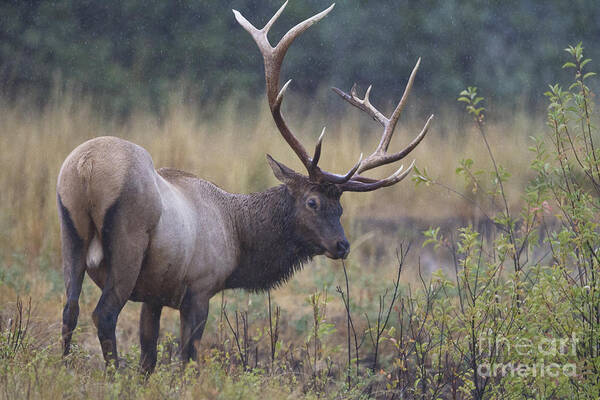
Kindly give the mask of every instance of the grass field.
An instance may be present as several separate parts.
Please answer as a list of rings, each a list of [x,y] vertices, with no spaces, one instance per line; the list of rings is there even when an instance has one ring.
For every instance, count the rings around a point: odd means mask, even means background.
[[[137,331],[139,304],[129,303],[120,315],[117,331],[119,350],[127,366],[119,371],[106,372],[91,316],[100,292],[89,279],[85,281],[74,351],[64,366],[60,356],[60,325],[64,293],[60,263],[58,218],[55,203],[55,182],[62,160],[80,143],[95,136],[114,135],[133,141],[149,150],[157,167],[169,166],[192,172],[231,192],[261,191],[277,183],[265,161],[265,152],[299,171],[301,166],[276,131],[266,106],[246,109],[236,100],[203,109],[176,101],[162,119],[140,112],[125,120],[106,120],[95,111],[92,101],[60,93],[41,111],[26,104],[0,106],[0,305],[0,331],[8,332],[18,319],[16,300],[31,298],[29,329],[23,346],[13,356],[0,355],[0,398],[8,398],[251,398],[328,398],[387,397],[394,387],[391,373],[399,359],[393,332],[386,331],[386,340],[381,342],[378,369],[370,370],[373,345],[366,334],[359,359],[360,378],[346,386],[346,312],[336,286],[345,287],[343,265],[319,256],[285,286],[271,292],[273,306],[281,309],[279,342],[275,362],[271,362],[267,295],[228,291],[212,300],[208,325],[203,338],[204,350],[200,364],[184,369],[175,356],[179,328],[177,312],[170,310],[162,313],[159,367],[147,381],[136,370],[139,354]],[[421,247],[424,229],[439,225],[448,232],[460,225],[476,224],[483,216],[472,203],[437,185],[416,185],[408,179],[394,187],[367,194],[346,194],[342,200],[345,211],[342,223],[354,248],[347,262],[356,332],[362,334],[377,316],[380,296],[393,288],[398,266],[396,254],[402,243],[414,242],[400,277],[400,295],[421,299],[419,264],[426,280],[436,270],[452,270],[448,254]],[[413,154],[418,167],[445,185],[464,193],[483,208],[490,208],[485,195],[468,186],[454,173],[461,159],[470,158],[487,169],[490,164],[478,132],[458,108],[439,111],[429,134]],[[379,139],[378,125],[354,109],[341,116],[328,115],[317,105],[293,112],[302,99],[292,99],[287,109],[292,125],[307,148],[311,149],[323,125],[327,126],[322,165],[339,173],[351,166],[361,152],[373,151]],[[488,136],[498,162],[514,173],[506,190],[510,207],[520,207],[522,192],[533,173],[529,170],[531,135],[539,135],[545,127],[538,117],[520,113],[487,123]],[[230,319],[235,319],[236,311],[247,312],[249,341],[245,353],[250,369],[244,373],[234,333],[224,319],[223,306]],[[417,109],[409,109],[397,131],[391,147],[400,148],[419,131],[425,119]],[[388,327],[402,327],[400,307],[408,307],[410,297],[396,303]],[[467,388],[457,398],[470,398]],[[387,292],[386,305],[393,295]]]

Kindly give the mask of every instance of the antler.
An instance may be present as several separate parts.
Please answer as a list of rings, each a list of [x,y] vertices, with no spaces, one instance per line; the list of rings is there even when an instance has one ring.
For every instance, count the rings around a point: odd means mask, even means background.
[[[308,154],[302,145],[288,127],[281,113],[281,106],[284,94],[291,80],[288,80],[279,90],[279,79],[282,63],[286,53],[293,41],[309,27],[323,18],[333,9],[335,3],[323,11],[309,18],[293,27],[286,33],[275,47],[271,46],[267,36],[270,29],[287,5],[287,0],[262,29],[257,29],[244,17],[237,10],[233,10],[236,20],[254,39],[263,57],[264,63],[267,97],[273,118],[281,134],[305,166],[311,179],[315,181],[326,181],[337,184],[342,184],[348,182],[356,172],[362,160],[362,156],[352,169],[343,176],[322,171],[317,165],[320,157],[322,142],[325,130],[321,133],[312,158]]]
[[[422,141],[428,130],[434,115],[430,116],[419,135],[403,150],[397,153],[389,154],[387,152],[394,130],[414,81],[415,75],[420,63],[419,59],[411,74],[405,90],[400,102],[389,118],[386,117],[371,104],[369,100],[371,85],[367,90],[363,99],[358,98],[355,84],[349,95],[338,89],[332,88],[336,93],[351,104],[365,112],[382,125],[384,129],[380,143],[374,152],[363,161],[362,153],[357,163],[344,175],[333,174],[322,170],[318,167],[325,130],[324,128],[317,142],[312,159],[288,127],[281,113],[281,106],[284,94],[291,80],[288,80],[279,90],[279,79],[282,63],[286,53],[292,43],[296,38],[313,24],[326,16],[333,8],[335,3],[323,11],[296,25],[286,33],[275,47],[271,46],[267,36],[270,29],[287,5],[287,0],[262,29],[257,29],[244,17],[237,10],[233,10],[236,20],[254,39],[263,57],[264,62],[267,97],[271,112],[280,133],[303,163],[309,174],[311,180],[318,182],[324,181],[336,184],[343,191],[370,191],[397,183],[406,177],[414,166],[414,160],[407,170],[403,172],[403,166],[388,178],[378,180],[358,175],[357,174],[379,166],[395,162],[405,157]]]
[[[396,126],[413,84],[416,73],[420,64],[420,58],[419,58],[410,76],[406,87],[399,103],[389,118],[386,117],[370,103],[369,97],[372,86],[369,86],[365,93],[364,98],[360,99],[357,94],[356,89],[356,84],[352,87],[350,95],[337,88],[332,88],[338,95],[348,102],[366,113],[383,126],[384,130],[379,144],[374,152],[360,163],[357,174],[377,167],[383,165],[395,162],[407,156],[423,139],[428,131],[429,127],[434,115],[430,116],[419,134],[406,148],[399,152],[391,154],[387,153],[388,148]],[[381,180],[377,180],[357,175],[353,176],[349,181],[340,186],[343,191],[371,191],[383,187],[392,185],[404,179],[410,172],[414,165],[414,160],[407,170],[402,172],[403,166],[393,174],[387,178]]]

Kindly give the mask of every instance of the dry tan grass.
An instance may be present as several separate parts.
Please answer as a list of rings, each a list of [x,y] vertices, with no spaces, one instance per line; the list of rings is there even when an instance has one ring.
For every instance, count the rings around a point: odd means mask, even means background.
[[[202,116],[195,107],[175,102],[163,119],[141,113],[133,116],[124,123],[101,119],[94,111],[92,103],[66,95],[39,112],[26,105],[0,106],[0,137],[0,247],[3,253],[22,252],[32,257],[45,252],[56,254],[59,247],[58,230],[55,202],[55,182],[60,165],[69,152],[85,140],[102,135],[114,135],[134,141],[149,150],[157,167],[167,166],[187,170],[213,182],[228,191],[243,192],[259,191],[277,183],[265,162],[265,153],[269,153],[288,165],[301,171],[301,165],[277,133],[266,106],[250,112],[241,113],[235,100],[226,103],[217,115]],[[392,219],[409,216],[433,220],[471,213],[470,206],[456,196],[438,188],[417,188],[408,180],[394,187],[367,194],[348,194],[344,196],[345,224],[350,223],[356,216]],[[326,114],[318,106],[301,116],[288,109],[291,123],[307,148],[312,148],[322,125],[329,125],[324,145],[323,167],[341,172],[352,165],[359,153],[374,149],[379,137],[378,126],[354,109],[340,118]],[[434,177],[450,186],[462,189],[462,182],[453,174],[459,159],[469,157],[484,168],[490,166],[478,133],[467,123],[467,129],[463,131],[457,118],[441,116],[436,119],[429,135],[411,156]],[[531,121],[519,115],[512,120],[488,126],[490,140],[499,161],[515,174],[510,193],[512,201],[518,201],[517,195],[524,182],[529,158],[527,154],[528,138]],[[391,147],[399,148],[417,133],[423,120],[409,116],[399,126]],[[380,176],[393,171],[391,167],[375,173]]]

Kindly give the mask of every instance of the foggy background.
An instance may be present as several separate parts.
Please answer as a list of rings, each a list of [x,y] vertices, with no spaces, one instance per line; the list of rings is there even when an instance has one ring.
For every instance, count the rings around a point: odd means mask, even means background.
[[[320,89],[336,86],[348,91],[354,81],[364,90],[371,83],[379,101],[391,101],[398,97],[418,56],[424,58],[415,85],[420,102],[433,109],[454,102],[459,91],[469,85],[476,85],[488,100],[505,108],[543,109],[543,91],[560,77],[556,70],[566,59],[564,48],[582,40],[587,56],[597,61],[600,52],[600,7],[595,0],[562,1],[558,0],[459,1],[455,0],[401,1],[375,1],[341,0],[326,18],[300,37],[291,49],[286,60],[282,79],[294,78],[293,92],[311,97]],[[52,90],[68,88],[73,92],[91,97],[98,109],[105,113],[125,115],[136,109],[160,113],[166,108],[170,93],[177,92],[186,99],[201,104],[214,103],[232,95],[262,98],[264,87],[261,58],[251,38],[235,21],[231,9],[237,9],[255,25],[262,27],[283,1],[219,0],[180,1],[114,0],[96,1],[60,0],[56,1],[5,1],[0,4],[0,93],[5,101],[14,102],[25,93],[42,106]],[[313,0],[292,0],[269,35],[272,45],[293,25],[327,7],[331,1]],[[323,101],[341,102],[329,92]]]

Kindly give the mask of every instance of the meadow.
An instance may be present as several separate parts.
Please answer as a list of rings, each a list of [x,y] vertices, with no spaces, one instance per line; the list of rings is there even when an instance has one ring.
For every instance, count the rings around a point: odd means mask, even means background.
[[[473,91],[465,92],[463,101],[443,110],[427,110],[426,101],[413,101],[399,124],[392,145],[399,148],[416,136],[429,111],[437,114],[429,135],[411,155],[418,163],[412,180],[369,194],[345,194],[343,223],[353,250],[344,264],[317,256],[285,285],[268,293],[225,292],[213,299],[199,364],[182,365],[177,357],[178,313],[169,309],[162,313],[158,370],[148,378],[138,374],[139,350],[137,331],[140,304],[128,303],[119,318],[116,337],[125,368],[105,368],[91,315],[101,291],[87,278],[80,301],[81,311],[72,355],[61,360],[60,331],[64,293],[60,257],[59,227],[55,201],[55,182],[62,161],[76,145],[96,136],[115,135],[132,141],[148,149],[157,168],[167,166],[189,171],[231,192],[256,192],[277,184],[266,163],[265,152],[299,171],[302,167],[276,131],[266,105],[235,97],[218,104],[190,104],[174,93],[163,116],[139,111],[125,118],[111,119],[96,110],[93,98],[56,89],[45,107],[34,107],[25,95],[21,102],[0,104],[0,366],[0,398],[424,398],[595,398],[598,394],[600,315],[597,246],[597,210],[595,149],[579,164],[573,157],[597,137],[593,118],[562,120],[560,113],[582,116],[581,96],[588,99],[591,114],[591,92],[573,87],[571,98],[549,99],[549,103],[573,102],[574,110],[556,108],[555,120],[543,113],[509,112],[499,109],[480,110]],[[291,97],[285,107],[291,125],[305,146],[312,147],[323,125],[327,127],[321,164],[328,170],[345,171],[361,153],[374,149],[379,139],[378,125],[357,111],[327,112],[320,102],[323,92],[312,101]],[[565,133],[561,126],[578,128],[572,152],[558,139],[558,157],[552,151],[554,131],[544,123],[556,121],[557,137]],[[501,376],[485,375],[480,365],[504,366],[524,363],[530,369]],[[576,373],[543,374],[550,362],[559,366],[576,365]],[[558,351],[546,354],[552,339],[571,340]],[[568,193],[559,179],[561,162],[573,164],[566,168]],[[524,355],[514,350],[525,342],[532,350]]]

